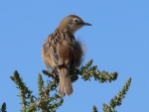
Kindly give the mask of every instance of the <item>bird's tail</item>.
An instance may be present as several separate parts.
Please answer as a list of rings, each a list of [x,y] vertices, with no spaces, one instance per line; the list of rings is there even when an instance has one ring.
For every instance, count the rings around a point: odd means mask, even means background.
[[[59,69],[60,78],[59,89],[59,96],[61,96],[61,97],[65,95],[65,94],[69,95],[72,94],[73,90],[71,80],[69,74],[69,72],[67,68],[63,68]]]

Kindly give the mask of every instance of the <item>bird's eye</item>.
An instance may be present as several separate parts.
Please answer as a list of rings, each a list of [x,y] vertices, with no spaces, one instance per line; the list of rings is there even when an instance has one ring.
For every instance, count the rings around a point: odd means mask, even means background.
[[[77,23],[78,21],[76,18],[75,22]]]

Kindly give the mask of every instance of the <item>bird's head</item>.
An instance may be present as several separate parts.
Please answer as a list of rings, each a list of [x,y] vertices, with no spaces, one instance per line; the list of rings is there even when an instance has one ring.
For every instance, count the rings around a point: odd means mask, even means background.
[[[61,22],[59,26],[59,28],[64,28],[68,30],[72,33],[74,33],[79,29],[84,26],[91,26],[91,24],[89,23],[84,22],[81,18],[75,15],[70,15],[66,17],[61,21]]]

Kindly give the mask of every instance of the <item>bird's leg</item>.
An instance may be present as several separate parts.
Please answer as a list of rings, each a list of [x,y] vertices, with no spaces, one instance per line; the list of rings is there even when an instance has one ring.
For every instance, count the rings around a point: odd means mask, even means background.
[[[58,82],[59,82],[59,77],[56,70],[52,70],[52,74],[55,81]]]
[[[52,70],[53,78],[56,78],[58,76],[56,70]]]

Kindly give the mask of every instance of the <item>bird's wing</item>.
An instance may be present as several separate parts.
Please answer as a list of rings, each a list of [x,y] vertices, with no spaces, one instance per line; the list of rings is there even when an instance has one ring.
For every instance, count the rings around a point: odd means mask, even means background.
[[[57,52],[59,63],[59,65],[64,65],[69,67],[70,64],[73,63],[74,59],[74,57],[73,50],[74,52],[73,48],[75,43],[75,39],[74,36],[67,32],[62,32],[64,33],[60,33],[59,37],[58,41],[59,40],[56,45]]]
[[[62,65],[66,66],[68,68],[76,67],[79,66],[83,52],[82,54],[83,51],[82,51],[80,43],[76,41],[75,40],[74,36],[72,35],[68,32],[61,32],[57,31],[50,35],[49,36],[45,42],[43,46],[43,51],[42,49],[43,54],[43,58],[46,64],[47,61],[47,63],[46,65],[50,63],[50,65],[49,66],[53,68],[56,67],[58,67]]]
[[[56,47],[56,43],[57,43],[55,39],[53,34],[50,34],[47,39],[46,39],[42,48],[42,57],[45,63],[48,68],[51,67],[52,68],[56,67],[58,62],[57,63],[58,59],[58,56]]]
[[[60,40],[57,44],[56,48],[57,50],[59,62],[59,65],[64,65],[68,67],[66,68],[71,68],[78,67],[80,65],[81,61],[81,60],[83,53],[82,47],[79,41],[76,41],[73,35],[68,32],[64,32],[62,33],[61,34],[59,40]]]

